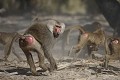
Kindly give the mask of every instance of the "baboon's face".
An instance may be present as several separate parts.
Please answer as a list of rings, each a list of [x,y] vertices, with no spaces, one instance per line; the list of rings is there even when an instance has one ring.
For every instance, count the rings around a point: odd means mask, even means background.
[[[112,44],[118,44],[120,42],[116,39],[114,39],[113,41],[112,39]]]
[[[54,29],[53,30],[53,36],[56,38],[60,35],[61,31],[62,30],[60,25],[55,25]]]
[[[110,46],[113,51],[118,51],[120,48],[119,39],[114,39],[110,42]]]
[[[60,34],[62,34],[64,32],[65,28],[65,24],[57,21],[55,20],[49,20],[47,24],[48,29],[51,31],[54,37],[54,38],[58,38]]]

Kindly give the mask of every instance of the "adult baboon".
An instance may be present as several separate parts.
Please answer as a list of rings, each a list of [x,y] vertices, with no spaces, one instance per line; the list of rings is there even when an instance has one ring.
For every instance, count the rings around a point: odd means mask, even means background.
[[[42,69],[46,71],[47,70],[52,71],[57,69],[57,65],[55,61],[55,60],[52,55],[51,50],[52,49],[54,45],[57,40],[57,39],[64,31],[65,27],[64,23],[62,23],[56,20],[48,20],[44,21],[40,21],[39,23],[36,23],[30,26],[24,34],[19,40],[19,44],[21,49],[22,49],[26,56],[28,63],[29,64],[33,75],[39,75],[36,70],[32,55],[31,53],[32,51],[37,53],[38,55],[39,61],[39,65]],[[50,67],[49,67],[44,64],[44,55],[47,58],[50,63]]]

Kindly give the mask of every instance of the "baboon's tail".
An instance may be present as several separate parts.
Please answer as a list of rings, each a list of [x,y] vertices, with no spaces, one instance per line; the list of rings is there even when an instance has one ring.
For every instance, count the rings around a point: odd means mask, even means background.
[[[83,26],[79,25],[74,26],[70,27],[69,27],[65,29],[65,31],[68,30],[70,30],[70,32],[74,30],[78,30],[82,33],[81,34],[85,33],[85,29],[84,31]]]
[[[69,36],[71,31],[75,30],[79,30],[79,38],[81,33],[82,34],[86,32],[85,31],[81,25],[77,25],[75,26],[69,27],[64,30],[67,31],[68,31],[67,40],[67,44],[69,44]]]
[[[12,39],[11,38],[7,44],[5,44],[9,47],[5,49],[7,50],[5,51],[7,51],[4,58],[5,58],[6,61],[9,56],[12,48],[13,42],[15,41],[15,37],[18,35],[15,33],[14,32]]]

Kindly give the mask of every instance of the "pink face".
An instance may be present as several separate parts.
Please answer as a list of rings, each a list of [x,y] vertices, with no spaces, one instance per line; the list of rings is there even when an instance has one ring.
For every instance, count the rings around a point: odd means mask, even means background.
[[[56,39],[60,34],[61,32],[61,26],[55,25],[55,26],[53,30],[53,34]]]
[[[118,44],[120,42],[117,40],[118,39],[112,41],[113,44]]]
[[[59,26],[55,25],[54,32],[60,33],[61,31],[61,26]]]

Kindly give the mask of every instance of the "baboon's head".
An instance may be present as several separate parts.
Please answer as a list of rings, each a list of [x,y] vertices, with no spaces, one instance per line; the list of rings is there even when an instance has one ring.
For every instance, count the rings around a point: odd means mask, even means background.
[[[58,38],[60,34],[62,34],[64,32],[65,28],[65,24],[61,22],[59,22],[55,20],[48,20],[47,26],[48,28],[52,33],[54,37],[54,38]]]

